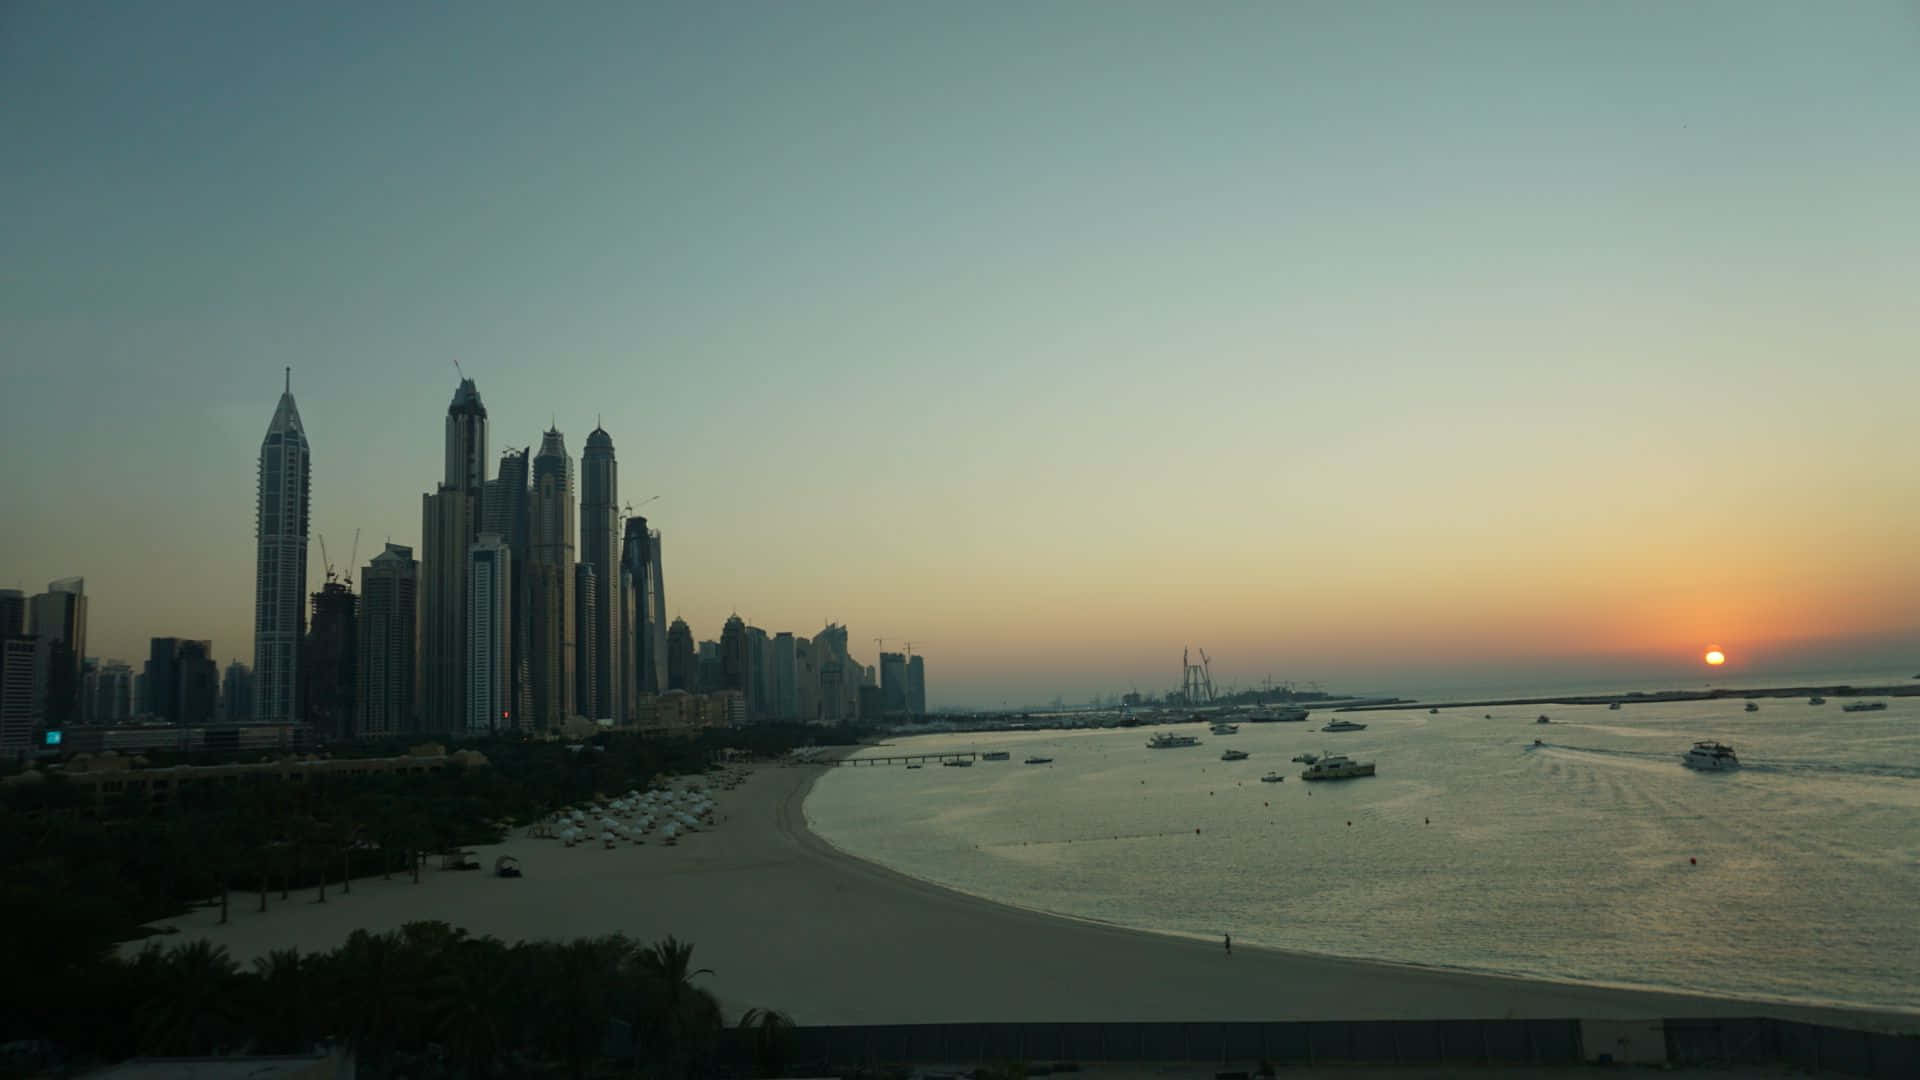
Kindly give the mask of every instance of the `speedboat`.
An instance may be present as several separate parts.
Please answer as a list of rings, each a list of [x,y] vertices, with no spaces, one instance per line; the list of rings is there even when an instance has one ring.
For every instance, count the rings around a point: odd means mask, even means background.
[[[1356,762],[1344,755],[1332,754],[1323,758],[1303,771],[1300,777],[1304,780],[1323,780],[1365,777],[1375,775],[1375,764],[1371,762]]]
[[[905,767],[910,770],[923,768],[922,764],[918,763],[909,763]]]
[[[1856,712],[1879,711],[1885,710],[1887,706],[1885,702],[1875,701],[1873,702],[1860,702],[1850,703],[1843,706],[1843,712]]]
[[[1545,724],[1550,723],[1550,719],[1546,714],[1542,714],[1537,717],[1536,723],[1541,724]]]
[[[1367,725],[1353,722],[1342,718],[1333,720],[1319,729],[1324,732],[1344,732],[1364,730]]]
[[[1429,714],[1432,715],[1438,714],[1439,711],[1437,707],[1433,707],[1429,709]]]
[[[1740,764],[1731,747],[1714,741],[1699,741],[1683,757],[1683,764],[1690,768],[1705,771],[1722,771],[1738,768]]]
[[[1319,755],[1309,752],[1304,752],[1294,756],[1291,760],[1298,763],[1312,764],[1319,760]]]
[[[995,752],[987,752],[982,755],[982,760],[989,761],[1005,761],[1010,760],[1010,752],[1004,751],[997,751]]]
[[[1826,703],[1826,700],[1823,696],[1815,695],[1809,698],[1808,703],[1810,705],[1822,705]]]
[[[1537,747],[1541,747],[1545,745],[1543,739],[1536,738],[1533,742],[1533,746]]]
[[[1052,763],[1053,759],[1049,757],[1035,755],[1025,759],[1024,763],[1029,765],[1046,764]]]
[[[1239,730],[1238,725],[1222,721],[1212,724],[1210,728],[1211,734],[1221,736],[1237,734]]]
[[[1621,704],[1618,702],[1613,702],[1608,705],[1610,711],[1617,711],[1621,708]]]
[[[1161,732],[1152,736],[1146,744],[1147,748],[1154,749],[1183,748],[1202,745],[1198,737]]]
[[[1745,705],[1745,712],[1755,712],[1759,711],[1759,707],[1754,701],[1748,701]]]
[[[1266,783],[1274,783],[1283,782],[1285,778],[1283,775],[1277,772],[1271,771],[1261,777],[1261,782]]]
[[[1223,752],[1221,756],[1221,761],[1238,761],[1247,759],[1249,755],[1247,751],[1230,749]]]

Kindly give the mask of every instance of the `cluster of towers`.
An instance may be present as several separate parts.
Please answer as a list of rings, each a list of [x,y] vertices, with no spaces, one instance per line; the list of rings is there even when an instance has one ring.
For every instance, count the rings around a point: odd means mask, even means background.
[[[623,515],[618,498],[618,470],[612,438],[598,427],[587,437],[576,498],[575,463],[558,428],[545,431],[537,451],[530,446],[505,451],[490,479],[488,412],[473,380],[462,378],[446,413],[443,474],[422,499],[421,551],[390,543],[360,571],[360,595],[330,578],[312,600],[313,628],[305,628],[310,470],[307,441],[288,384],[260,449],[254,716],[264,722],[319,720],[333,737],[378,736],[412,731],[474,734],[516,729],[547,729],[577,718],[632,723],[642,702],[666,689],[665,610],[660,538],[643,517]]]

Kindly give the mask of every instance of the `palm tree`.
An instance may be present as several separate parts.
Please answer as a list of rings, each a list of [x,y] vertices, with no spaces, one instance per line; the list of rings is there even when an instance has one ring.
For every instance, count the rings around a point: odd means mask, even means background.
[[[634,955],[633,943],[620,935],[593,939],[578,939],[544,949],[537,959],[537,983],[547,991],[540,1004],[543,1013],[554,1018],[545,1028],[550,1050],[566,1063],[568,1074],[576,1080],[585,1076],[588,1063],[598,1056],[614,1011],[614,995],[621,985],[620,972]]]
[[[134,1020],[143,1052],[160,1055],[203,1055],[231,1042],[242,1028],[237,998],[238,972],[224,948],[202,940],[175,947],[153,970],[157,991],[135,1009]]]
[[[511,952],[496,939],[461,940],[441,955],[438,974],[426,985],[431,1030],[447,1050],[462,1075],[480,1077],[492,1076],[503,1050],[511,1045],[518,981]]]
[[[644,1039],[645,1055],[653,1064],[664,1066],[670,1075],[692,1076],[724,1024],[718,1003],[711,993],[692,984],[696,976],[713,974],[710,968],[692,969],[693,946],[670,936],[640,950],[633,958],[641,994],[634,1025],[636,1040]]]
[[[756,1075],[760,1077],[777,1077],[784,1074],[789,1040],[788,1032],[794,1025],[790,1017],[776,1010],[753,1008],[744,1013],[737,1026],[740,1031],[748,1033]]]
[[[256,1044],[256,1051],[266,1053],[288,1053],[307,1048],[321,1031],[317,1023],[315,964],[303,959],[297,949],[275,949],[252,963],[257,982],[251,991],[250,1025]]]
[[[417,999],[414,979],[406,949],[399,934],[371,934],[358,929],[326,959],[327,991],[335,1012],[332,1026],[361,1054],[374,1064],[382,1063],[410,1023],[410,1012]]]

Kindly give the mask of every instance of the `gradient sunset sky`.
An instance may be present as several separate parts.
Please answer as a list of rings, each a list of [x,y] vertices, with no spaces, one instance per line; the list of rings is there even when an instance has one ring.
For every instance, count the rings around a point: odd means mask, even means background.
[[[1920,670],[1920,8],[1911,3],[1736,3],[357,4],[11,3],[0,8],[0,348],[3,352],[0,584],[38,591],[54,576],[87,577],[93,655],[141,660],[150,635],[210,637],[220,658],[252,658],[254,459],[288,365],[314,453],[313,512],[336,563],[420,538],[420,495],[436,483],[457,358],[490,408],[493,451],[533,443],[554,416],[576,458],[598,415],[617,443],[623,491],[664,533],[668,606],[712,638],[731,609],[772,631],[846,622],[868,663],[876,635],[922,643],[933,704],[995,704],[1169,686],[1185,643],[1207,647],[1221,682],[1290,679],[1369,689],[1547,679],[1702,679],[1709,644],[1730,655],[1718,678],[1815,668]]]

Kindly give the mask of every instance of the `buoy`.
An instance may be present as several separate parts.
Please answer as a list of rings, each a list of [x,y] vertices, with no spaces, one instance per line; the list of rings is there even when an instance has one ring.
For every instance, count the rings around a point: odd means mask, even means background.
[[[1430,818],[1423,819],[1425,824],[1430,825]]]
[[[1199,835],[1201,833],[1201,829],[1197,828],[1195,830],[1196,835]]]
[[[1690,865],[1697,865],[1697,858],[1691,856],[1689,860]]]
[[[1346,823],[1348,827],[1352,827],[1352,823],[1349,819]]]

